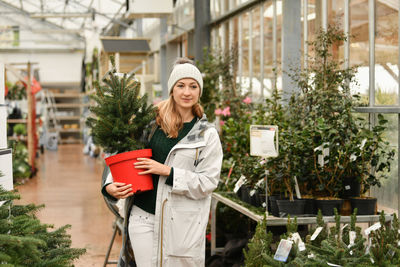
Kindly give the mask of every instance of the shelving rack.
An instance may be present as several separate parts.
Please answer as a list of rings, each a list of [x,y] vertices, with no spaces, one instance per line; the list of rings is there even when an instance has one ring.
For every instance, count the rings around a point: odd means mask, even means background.
[[[65,86],[60,86],[58,89],[56,83],[52,86],[45,89],[48,90],[54,100],[53,105],[48,105],[46,109],[54,109],[56,119],[59,125],[58,129],[49,129],[50,131],[57,130],[60,138],[59,143],[63,144],[74,143],[82,143],[82,131],[84,122],[82,118],[83,111],[86,106],[87,108],[89,104],[83,103],[83,99],[85,94],[80,92],[80,90],[75,86],[71,88],[65,88]]]

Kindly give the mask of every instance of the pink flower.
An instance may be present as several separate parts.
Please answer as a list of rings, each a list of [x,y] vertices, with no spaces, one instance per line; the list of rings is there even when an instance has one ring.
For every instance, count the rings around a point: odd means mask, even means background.
[[[222,127],[225,123],[226,122],[222,120],[219,122]]]
[[[222,114],[222,110],[219,108],[215,110],[215,115],[221,115]]]
[[[243,99],[243,102],[246,104],[250,104],[252,101],[253,100],[249,97],[245,97],[247,98]]]
[[[226,116],[230,116],[231,115],[230,111],[230,107],[229,106],[223,109],[225,110],[222,111],[222,115]]]

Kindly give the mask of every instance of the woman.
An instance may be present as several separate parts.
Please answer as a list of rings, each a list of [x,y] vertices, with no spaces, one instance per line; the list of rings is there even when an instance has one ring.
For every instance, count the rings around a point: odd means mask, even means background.
[[[215,128],[208,123],[202,108],[199,103],[203,88],[202,74],[190,60],[181,58],[175,64],[168,81],[169,98],[159,104],[156,119],[144,136],[153,152],[153,159],[139,158],[134,168],[143,169],[142,174],[152,173],[153,177],[154,190],[143,192],[132,197],[130,186],[122,183],[113,183],[110,174],[103,188],[102,192],[110,201],[127,198],[125,205],[125,224],[128,230],[129,238],[125,238],[119,266],[131,266],[132,256],[127,248],[131,245],[133,250],[135,261],[138,267],[157,266],[169,266],[173,267],[186,266],[204,266],[205,260],[205,234],[208,221],[212,191],[217,187],[223,156],[219,137]]]

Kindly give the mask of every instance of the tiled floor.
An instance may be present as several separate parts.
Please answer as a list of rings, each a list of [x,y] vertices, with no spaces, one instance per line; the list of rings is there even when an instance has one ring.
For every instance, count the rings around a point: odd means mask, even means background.
[[[57,227],[67,224],[73,225],[69,231],[72,237],[72,247],[87,248],[87,253],[75,262],[75,267],[103,266],[104,259],[112,234],[112,223],[115,217],[108,209],[100,192],[101,178],[103,167],[99,161],[82,154],[83,145],[70,144],[59,146],[57,151],[47,151],[38,158],[38,174],[23,185],[16,186],[21,196],[20,203],[26,203],[45,204],[45,208],[38,213],[38,217],[45,223],[53,224]],[[121,245],[121,238],[117,235],[110,258],[116,260]]]

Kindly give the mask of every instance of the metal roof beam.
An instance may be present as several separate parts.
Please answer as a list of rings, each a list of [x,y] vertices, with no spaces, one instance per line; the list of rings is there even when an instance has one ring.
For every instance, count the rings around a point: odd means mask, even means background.
[[[0,0],[0,5],[13,10],[24,16],[24,17],[31,18],[29,13],[17,7],[2,0]],[[39,22],[47,26],[55,28],[53,27],[55,27],[59,29],[66,29],[58,25],[45,20],[40,20]],[[74,34],[70,34],[72,37],[81,41],[84,41],[84,38],[80,35]],[[30,28],[29,26],[28,28],[32,30],[31,26]]]

